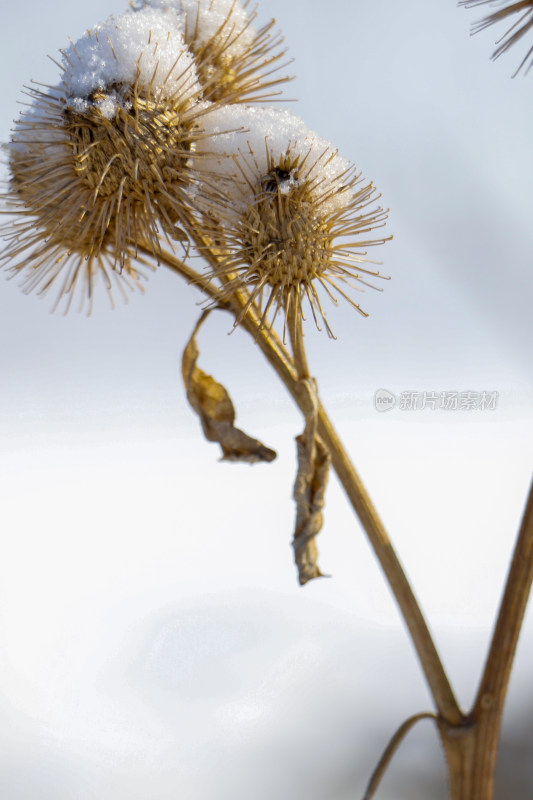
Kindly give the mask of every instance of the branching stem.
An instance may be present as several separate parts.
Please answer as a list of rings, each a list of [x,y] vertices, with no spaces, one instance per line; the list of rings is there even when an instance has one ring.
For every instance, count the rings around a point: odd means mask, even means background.
[[[380,563],[409,630],[439,715],[450,724],[460,724],[464,718],[455,698],[429,630],[414,594],[379,516],[360,478],[352,464],[323,406],[319,402],[319,434],[331,454],[333,466],[353,508],[356,513]],[[301,409],[302,400],[299,390],[299,380],[308,372],[301,327],[296,319],[296,312],[289,308],[288,325],[297,363],[297,368],[283,345],[270,329],[258,327],[260,319],[253,307],[243,318],[242,326],[250,333]],[[226,301],[235,314],[239,314],[247,299],[239,295],[233,295]],[[212,297],[212,288],[202,285],[201,276],[197,274],[195,282]],[[216,255],[212,253],[211,258],[216,264]],[[159,257],[163,264],[165,252]]]
[[[474,706],[469,714],[464,714],[460,709],[419,605],[386,531],[368,494],[323,406],[318,402],[318,434],[331,454],[332,464],[381,566],[408,629],[437,710],[436,716],[447,761],[451,797],[455,800],[491,800],[495,760],[502,712],[513,660],[533,577],[533,485],[527,503],[490,649]],[[253,338],[299,407],[303,411],[303,401],[299,386],[310,375],[304,346],[301,319],[297,313],[295,302],[287,309],[287,323],[293,354],[292,358],[273,330],[261,326],[260,310],[251,303],[240,324]],[[167,252],[159,254],[160,262],[193,282],[213,300],[223,299],[222,305],[238,317],[249,300],[245,291],[228,294]],[[399,729],[385,755],[387,764],[400,740],[415,722],[428,715],[420,715],[410,719]],[[201,241],[202,251],[213,268],[220,256],[208,241]],[[379,778],[386,767],[379,766]]]
[[[488,655],[473,710],[474,715],[489,709],[502,711],[506,690],[533,579],[533,483],[532,483],[524,512],[511,563]]]

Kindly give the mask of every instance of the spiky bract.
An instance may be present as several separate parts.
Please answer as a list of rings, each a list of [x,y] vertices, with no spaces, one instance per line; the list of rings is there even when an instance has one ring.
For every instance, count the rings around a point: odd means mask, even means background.
[[[517,17],[505,34],[498,40],[496,48],[491,58],[495,59],[505,53],[533,28],[533,0],[521,0],[509,2],[508,0],[473,0],[460,0],[460,5],[469,8],[483,5],[502,6],[472,26],[474,34],[502,21]],[[533,43],[529,48],[514,74],[515,75],[530,61],[525,71],[529,71],[533,63]]]

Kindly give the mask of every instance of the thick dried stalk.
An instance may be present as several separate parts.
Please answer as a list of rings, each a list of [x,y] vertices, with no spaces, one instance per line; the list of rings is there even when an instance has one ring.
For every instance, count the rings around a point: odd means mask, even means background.
[[[494,776],[502,715],[513,661],[533,578],[533,487],[532,483],[514,551],[498,616],[475,703],[464,725],[460,730],[446,725],[441,725],[441,737],[447,760],[450,795],[453,800],[493,800]]]
[[[323,406],[318,402],[319,425],[318,432],[330,453],[333,466],[353,508],[356,513],[381,565],[410,633],[429,687],[439,714],[448,724],[461,724],[464,718],[453,693],[427,625],[414,594],[383,525],[365,488],[350,460]],[[252,306],[244,317],[241,325],[251,334],[301,410],[305,411],[299,385],[298,375],[290,357],[283,345],[271,330],[259,327],[260,318]],[[226,302],[234,314],[238,314],[245,305],[246,297],[236,294]],[[217,255],[211,250],[210,263],[216,263]],[[165,264],[165,252],[160,253],[160,263]],[[203,289],[201,276],[197,276],[196,283]],[[208,248],[203,240],[202,251]]]
[[[491,647],[475,704],[471,714],[465,715],[460,709],[417,601],[385,529],[322,404],[318,400],[318,434],[332,457],[332,464],[381,566],[410,634],[438,713],[439,728],[448,766],[450,797],[454,800],[491,800],[494,768],[502,711],[514,654],[533,576],[533,487],[529,497]],[[253,338],[290,393],[300,409],[305,413],[305,402],[301,392],[301,380],[309,375],[301,328],[293,315],[288,314],[288,324],[294,356],[294,360],[274,332],[260,327],[260,314],[253,304],[244,316],[241,324]],[[248,301],[244,292],[233,294],[224,304],[236,317]],[[213,299],[218,299],[220,289],[197,278],[193,281]],[[180,272],[182,264],[172,256],[167,266]],[[216,265],[218,254],[212,250],[208,261]],[[166,253],[161,253],[160,262],[165,264]]]
[[[524,512],[509,571],[491,644],[473,710],[474,715],[490,710],[493,714],[498,708],[501,712],[512,665],[533,579],[533,483],[532,483]]]

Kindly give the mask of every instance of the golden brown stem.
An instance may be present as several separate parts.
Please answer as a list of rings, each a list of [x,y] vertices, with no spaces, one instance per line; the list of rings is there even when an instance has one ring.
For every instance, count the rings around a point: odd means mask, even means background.
[[[418,654],[420,662],[440,716],[452,724],[460,724],[464,718],[455,698],[430,633],[415,596],[378,514],[362,482],[351,462],[323,406],[319,401],[319,435],[329,451],[332,459],[332,464],[354,510],[358,517],[380,563],[403,616]],[[288,325],[292,335],[296,358],[304,356],[296,373],[308,371],[300,325]],[[293,377],[283,373],[282,379],[297,403],[301,407],[301,397]],[[275,366],[269,349],[268,332],[262,332],[259,342],[268,360]]]
[[[222,293],[219,287],[209,281],[199,273],[198,273],[182,260],[178,258],[172,253],[166,250],[162,250],[159,255],[159,261],[170,270],[175,272],[185,278],[187,282],[192,283],[199,286],[206,295],[215,300],[220,299]],[[137,245],[137,258],[141,263],[152,264],[154,259],[154,255],[149,245],[146,243]]]
[[[440,716],[450,724],[460,724],[464,718],[455,698],[427,625],[405,574],[383,525],[365,488],[350,460],[323,406],[319,402],[319,434],[331,455],[333,466],[372,546],[385,574],[410,633],[431,692]],[[301,409],[302,399],[298,384],[303,374],[308,371],[301,328],[296,319],[296,310],[289,309],[289,329],[298,365],[296,369],[284,347],[271,330],[259,327],[259,317],[252,308],[244,317],[242,325],[252,336]],[[227,302],[235,313],[239,313],[245,302],[245,298],[235,294]],[[202,289],[201,276],[197,276],[196,282]],[[216,255],[211,253],[212,262],[216,263]],[[159,259],[164,263],[164,252]],[[206,248],[206,241],[201,244]]]
[[[448,680],[426,622],[390,540],[374,506],[360,478],[352,464],[333,426],[322,405],[319,405],[319,434],[330,451],[334,468],[372,546],[398,604],[409,631],[437,709],[440,716],[450,724],[461,724],[464,719]]]
[[[310,376],[303,338],[302,316],[299,312],[299,308],[293,296],[289,295],[289,307],[287,313],[287,320],[294,362],[299,381],[309,378]]]
[[[474,715],[490,711],[494,714],[497,708],[501,711],[510,675],[512,665],[533,579],[533,483],[532,483],[517,539],[488,655],[473,710]]]
[[[319,435],[329,451],[338,477],[377,557],[409,631],[438,713],[439,730],[448,765],[450,796],[454,800],[491,800],[494,769],[502,712],[513,659],[533,577],[533,486],[530,494],[514,554],[491,646],[475,704],[470,714],[464,715],[460,709],[417,601],[379,516],[360,478],[352,464],[323,406],[319,402]],[[259,310],[252,304],[241,324],[253,338],[292,396],[299,408],[303,410],[299,382],[309,375],[300,320],[290,309],[287,318],[294,358],[289,353],[274,332],[260,327]],[[160,261],[193,281],[214,300],[220,290],[196,273],[194,278],[190,277],[191,270],[169,254],[162,253]],[[237,317],[247,301],[246,292],[238,292],[226,299],[224,305]],[[390,746],[415,722],[418,717],[407,722],[397,734]],[[217,263],[217,253],[212,250],[208,259],[212,265]]]
[[[424,712],[413,716],[406,720],[398,729],[394,734],[383,753],[377,766],[372,775],[362,800],[372,800],[387,769],[399,746],[410,731],[418,722],[426,719],[430,719],[436,723],[437,717],[432,712]]]
[[[494,776],[501,723],[507,689],[519,635],[533,580],[533,487],[532,483],[516,543],[500,608],[485,666],[474,705],[462,730],[453,729],[445,725],[441,726],[441,737],[447,758],[450,790],[453,800],[491,800],[493,796]]]

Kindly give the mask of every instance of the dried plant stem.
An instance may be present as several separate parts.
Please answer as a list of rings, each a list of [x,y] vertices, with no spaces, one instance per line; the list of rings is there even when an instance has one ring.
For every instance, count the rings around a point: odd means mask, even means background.
[[[513,661],[533,579],[533,487],[532,483],[523,516],[485,666],[473,708],[461,730],[441,724],[440,733],[447,760],[451,797],[455,800],[490,800],[493,796],[494,776],[502,715]]]
[[[533,486],[530,494],[507,585],[477,701],[472,712],[466,716],[460,709],[418,603],[389,538],[373,504],[360,478],[352,464],[323,406],[319,401],[319,435],[330,452],[332,464],[383,570],[409,631],[438,713],[439,728],[447,762],[449,791],[451,800],[492,800],[494,774],[501,717],[515,650],[533,576]],[[307,368],[307,361],[302,361],[296,372],[281,369],[275,353],[271,350],[269,331],[261,331],[257,342],[300,407],[302,402],[298,389],[298,373]],[[297,328],[289,325],[289,331],[294,331],[295,359],[304,347]],[[494,707],[488,708],[489,698],[494,696]],[[247,331],[249,323],[245,320]]]
[[[381,565],[408,627],[429,687],[440,715],[451,724],[461,724],[463,715],[457,703],[428,628],[417,601],[384,527],[370,498],[322,404],[318,403],[319,420],[318,431],[320,436],[330,453],[333,467],[355,511]],[[308,377],[309,371],[303,341],[301,318],[297,318],[294,303],[289,311],[289,328],[298,377]]]
[[[293,355],[293,358],[299,380],[303,380],[310,377],[303,339],[302,318],[298,311],[296,303],[294,301],[290,303],[287,315],[289,333]]]
[[[455,698],[427,625],[406,576],[378,514],[361,480],[351,462],[323,406],[319,403],[319,434],[330,453],[333,466],[372,546],[385,574],[409,630],[439,714],[449,725],[461,724],[464,718]],[[300,363],[296,370],[284,346],[271,330],[259,327],[259,317],[252,307],[240,323],[251,334],[274,369],[301,409],[303,400],[299,388],[299,379],[308,371],[302,337],[301,328],[294,319],[295,314],[289,308],[289,332],[295,347],[295,357]],[[239,314],[246,301],[245,296],[233,295],[227,302],[234,312]],[[213,293],[211,286],[204,286],[197,274],[196,283],[212,297]],[[216,254],[211,250],[211,263],[216,263]],[[161,263],[165,263],[165,251],[159,255]],[[176,269],[175,258],[169,267]],[[203,242],[203,253],[207,245]]]
[[[437,709],[441,718],[451,725],[462,724],[464,717],[458,705],[425,620],[412,590],[390,540],[373,504],[360,478],[352,464],[324,408],[319,405],[319,434],[331,453],[333,467],[351,503],[372,546],[398,604],[409,631]]]
[[[172,271],[182,276],[188,282],[197,283],[198,279],[198,273],[182,260],[177,258],[174,254],[166,250],[161,250],[159,259],[162,264]],[[153,264],[154,255],[147,242],[143,242],[137,245],[137,260],[142,263]],[[222,294],[219,287],[205,279],[201,283],[202,290],[213,300],[220,300]]]
[[[464,714],[460,709],[419,605],[385,529],[370,498],[322,404],[318,401],[318,433],[331,455],[332,464],[381,566],[408,629],[436,707],[439,730],[447,762],[450,797],[454,800],[492,800],[493,779],[502,713],[513,660],[533,577],[533,485],[528,499],[492,641],[476,700],[470,714]],[[274,332],[261,326],[261,315],[252,303],[240,323],[253,338],[292,396],[299,408],[304,412],[300,381],[309,377],[301,326],[295,312],[288,308],[287,321],[293,353],[293,359]],[[221,291],[200,276],[170,254],[162,252],[159,261],[194,282],[212,299],[217,300]],[[246,292],[235,292],[221,304],[237,316],[247,303]],[[396,743],[419,717],[406,721],[391,744]],[[211,248],[208,258],[211,265],[216,264],[219,255]]]
[[[491,644],[473,710],[474,715],[490,709],[494,710],[502,706],[514,656],[533,580],[533,484],[532,484],[524,513],[498,615]]]
[[[432,712],[422,712],[407,719],[397,730],[389,742],[377,766],[372,775],[362,800],[372,800],[387,769],[397,750],[406,736],[418,722],[426,719],[430,719],[436,723],[437,717]]]

